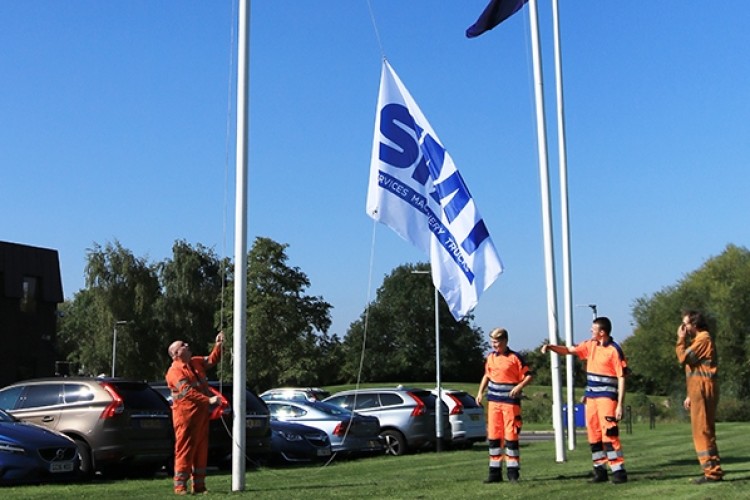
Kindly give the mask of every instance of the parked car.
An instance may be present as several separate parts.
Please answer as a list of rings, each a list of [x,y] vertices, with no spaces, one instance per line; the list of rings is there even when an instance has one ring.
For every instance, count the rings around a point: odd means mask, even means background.
[[[330,392],[324,390],[316,387],[285,387],[283,388],[276,388],[268,390],[260,394],[261,398],[266,401],[275,400],[296,400],[321,401],[330,396]]]
[[[309,426],[296,423],[272,419],[271,423],[272,435],[271,447],[272,451],[271,459],[286,462],[299,462],[320,460],[329,458],[332,454],[330,439],[325,431]]]
[[[361,453],[381,452],[384,448],[383,442],[379,435],[380,423],[376,417],[356,414],[347,410],[324,402],[314,401],[266,401],[273,418],[283,421],[303,424],[326,432],[330,440],[332,452]]]
[[[448,408],[452,432],[452,446],[470,446],[476,442],[482,442],[486,441],[486,421],[484,409],[481,405],[477,404],[475,397],[465,391],[461,391],[448,389],[442,389],[442,400]],[[437,396],[437,389],[430,391]]]
[[[90,476],[96,471],[108,472],[148,474],[154,473],[170,460],[173,450],[173,438],[170,420],[170,409],[162,397],[145,383],[120,379],[78,377],[33,379],[15,383],[0,390],[0,407],[20,420],[38,424],[66,435],[75,442],[80,458],[80,468],[84,476]]]
[[[209,465],[225,467],[231,464],[232,450],[232,434],[233,420],[232,415],[233,387],[231,383],[224,383],[216,381],[209,381],[209,387],[214,394],[220,397],[220,403],[210,407],[209,433]],[[253,391],[246,389],[245,397],[246,419],[246,444],[245,451],[249,459],[261,456],[271,452],[271,430],[269,410],[264,402]],[[154,382],[150,385],[161,394],[171,406],[172,394],[166,382]]]
[[[427,390],[399,386],[395,388],[376,388],[353,390],[339,392],[326,399],[325,402],[365,415],[377,416],[380,422],[380,435],[385,439],[385,453],[392,455],[402,455],[408,452],[434,446],[436,441],[435,409],[437,397]],[[445,442],[450,443],[451,429],[447,407],[441,403],[440,407],[444,414],[442,435]]]
[[[0,485],[71,480],[76,478],[79,470],[78,450],[73,440],[59,433],[37,425],[21,421],[0,409]]]

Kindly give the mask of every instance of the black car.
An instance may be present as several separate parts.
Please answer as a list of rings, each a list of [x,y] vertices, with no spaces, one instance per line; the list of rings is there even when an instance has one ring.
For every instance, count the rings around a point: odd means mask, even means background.
[[[210,465],[226,467],[231,463],[232,451],[232,430],[233,423],[232,412],[233,388],[232,384],[215,381],[210,381],[209,385],[214,394],[220,396],[220,403],[210,407],[209,435],[209,453],[208,460]],[[262,457],[271,452],[271,426],[269,412],[267,406],[253,391],[246,389],[246,458],[251,461]],[[165,382],[155,382],[150,385],[159,392],[171,405],[172,401],[171,391]]]

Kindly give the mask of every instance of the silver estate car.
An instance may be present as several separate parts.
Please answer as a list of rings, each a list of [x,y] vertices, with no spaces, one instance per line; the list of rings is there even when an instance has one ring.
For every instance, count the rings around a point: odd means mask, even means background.
[[[338,392],[325,400],[325,402],[365,415],[377,416],[380,421],[380,435],[384,438],[386,447],[385,452],[391,455],[402,455],[408,452],[434,446],[436,441],[436,416],[435,412],[437,397],[427,390],[400,386],[395,388],[373,388]],[[444,443],[450,443],[452,435],[447,406],[442,402],[439,407],[443,413],[442,423],[443,425],[442,434]]]
[[[378,433],[380,426],[377,417],[360,415],[330,404],[318,401],[279,401],[266,401],[272,417],[280,421],[296,423],[315,428],[325,432],[329,436],[331,450],[335,453],[339,452],[361,454],[365,454],[378,452],[382,453],[383,443]]]
[[[484,408],[477,403],[475,397],[464,391],[446,389],[442,389],[442,400],[447,406],[449,410],[449,415],[452,431],[452,445],[457,447],[470,446],[476,442],[482,442],[486,441],[486,421]],[[431,392],[436,395],[438,390],[434,389]]]

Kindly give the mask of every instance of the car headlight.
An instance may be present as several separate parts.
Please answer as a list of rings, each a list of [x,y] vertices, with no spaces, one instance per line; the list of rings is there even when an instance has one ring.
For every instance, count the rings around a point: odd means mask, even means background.
[[[15,454],[26,454],[26,450],[23,447],[5,442],[0,441],[0,452]]]
[[[303,440],[302,436],[298,434],[293,432],[283,431],[279,431],[279,435],[286,440],[291,442],[294,441],[301,441]]]

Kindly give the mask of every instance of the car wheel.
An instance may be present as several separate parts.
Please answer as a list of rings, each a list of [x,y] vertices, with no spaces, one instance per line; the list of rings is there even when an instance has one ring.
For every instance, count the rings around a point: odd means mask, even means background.
[[[387,430],[380,433],[385,442],[385,453],[388,455],[399,456],[405,454],[407,450],[406,440],[400,432],[396,430]]]
[[[80,461],[79,471],[80,475],[83,479],[89,479],[93,477],[94,473],[94,469],[91,451],[86,442],[80,439],[73,439],[78,449],[78,454]]]

